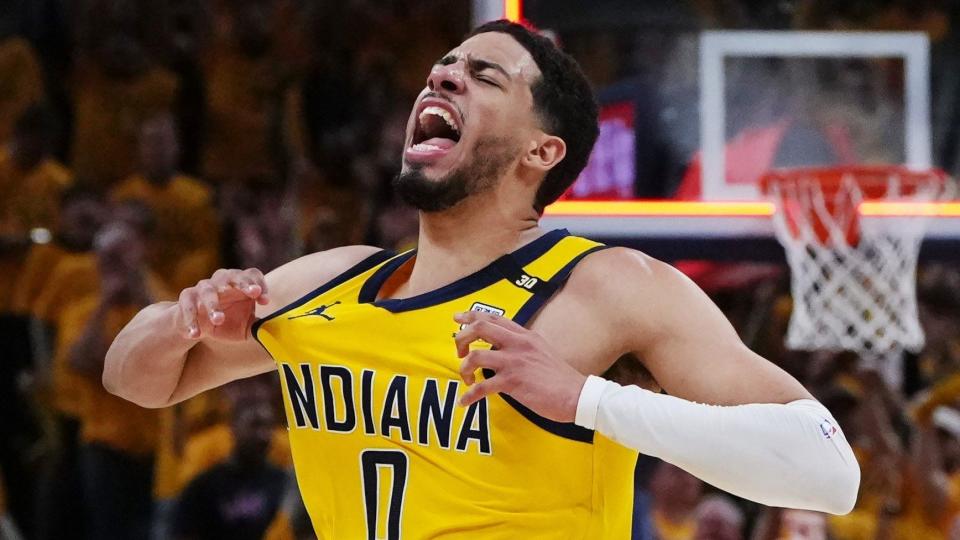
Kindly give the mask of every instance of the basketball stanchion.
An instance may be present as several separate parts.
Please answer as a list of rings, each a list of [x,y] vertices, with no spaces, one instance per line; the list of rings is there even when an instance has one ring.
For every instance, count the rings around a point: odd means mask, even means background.
[[[777,205],[773,220],[776,237],[784,248],[790,269],[793,306],[786,341],[787,348],[803,350],[852,350],[867,358],[882,358],[896,355],[903,350],[916,351],[924,345],[924,335],[919,323],[916,296],[916,269],[920,246],[930,216],[921,214],[864,220],[858,211],[861,201],[872,200],[924,204],[942,200],[952,193],[952,183],[941,170],[914,171],[901,166],[857,166],[773,170],[761,178],[761,190]]]

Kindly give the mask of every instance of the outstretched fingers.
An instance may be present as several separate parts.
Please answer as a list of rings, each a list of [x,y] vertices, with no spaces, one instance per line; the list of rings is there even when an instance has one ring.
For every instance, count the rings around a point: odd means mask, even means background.
[[[183,335],[190,339],[196,339],[200,337],[200,328],[197,319],[197,296],[194,288],[187,288],[182,291],[179,297],[178,302],[181,323],[180,330]]]

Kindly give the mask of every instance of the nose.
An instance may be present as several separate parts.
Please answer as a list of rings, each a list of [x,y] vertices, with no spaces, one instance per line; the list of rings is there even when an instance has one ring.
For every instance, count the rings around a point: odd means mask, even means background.
[[[434,65],[427,79],[427,85],[430,90],[437,92],[442,90],[450,93],[461,94],[465,90],[464,75],[461,62],[457,62],[449,65]]]

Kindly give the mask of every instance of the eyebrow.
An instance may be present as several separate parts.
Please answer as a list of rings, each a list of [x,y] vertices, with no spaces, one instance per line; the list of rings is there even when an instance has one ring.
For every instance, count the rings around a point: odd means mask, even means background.
[[[508,80],[512,80],[512,78],[506,70],[500,64],[490,61],[467,56],[466,61],[468,67],[471,71],[480,72],[488,69],[492,69],[498,71]],[[448,54],[434,64],[446,66],[457,62],[460,58],[452,54]]]

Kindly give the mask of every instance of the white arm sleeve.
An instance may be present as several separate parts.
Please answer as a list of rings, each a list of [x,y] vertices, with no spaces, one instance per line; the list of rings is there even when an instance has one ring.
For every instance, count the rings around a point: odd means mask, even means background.
[[[784,404],[749,404],[734,406],[705,405],[590,376],[581,391],[576,414],[576,424],[591,429],[623,445],[671,463],[715,486],[738,496],[767,505],[844,514],[851,511],[856,501],[860,478],[860,470],[851,448],[831,414],[817,401],[806,399]]]

